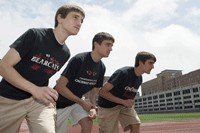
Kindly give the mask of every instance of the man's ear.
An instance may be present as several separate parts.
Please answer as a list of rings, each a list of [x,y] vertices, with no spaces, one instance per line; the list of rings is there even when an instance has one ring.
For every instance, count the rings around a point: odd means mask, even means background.
[[[94,42],[94,48],[98,46],[99,44],[100,43]]]
[[[139,60],[139,67],[142,63],[142,65],[146,64],[144,63],[143,62]]]
[[[62,18],[60,13],[59,15],[58,13],[57,18],[58,23],[62,23],[63,18]]]

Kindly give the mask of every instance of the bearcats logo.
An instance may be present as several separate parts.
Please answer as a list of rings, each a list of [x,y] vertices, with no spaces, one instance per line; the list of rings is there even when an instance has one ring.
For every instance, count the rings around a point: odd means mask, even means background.
[[[86,73],[91,76],[94,76],[98,73],[96,71],[88,70],[87,69]]]
[[[45,54],[45,55],[41,53],[39,54],[37,54],[31,58],[31,61],[34,62],[34,65],[31,66],[32,69],[36,71],[40,70],[40,69],[49,75],[51,75],[55,73],[60,69],[60,63],[54,58],[49,55],[51,54]],[[46,66],[44,67],[41,66]]]

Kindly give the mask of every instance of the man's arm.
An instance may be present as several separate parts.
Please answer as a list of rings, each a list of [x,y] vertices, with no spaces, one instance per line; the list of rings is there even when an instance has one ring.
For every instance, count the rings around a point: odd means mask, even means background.
[[[100,88],[92,88],[94,89],[90,90],[88,96],[89,94],[89,99],[92,104],[96,105],[96,100],[99,89]]]
[[[94,105],[96,105],[97,93],[98,95],[99,88],[94,88],[88,92],[90,102]],[[97,107],[96,106],[90,110],[89,118],[91,119],[95,119],[97,115]]]
[[[21,59],[21,58],[18,52],[13,48],[11,48],[6,54],[0,62],[0,75],[8,82],[17,88],[18,88],[29,93],[33,95],[33,97],[45,103],[45,104],[49,104],[51,101],[52,103],[57,100],[58,96],[58,95],[56,91],[52,89],[49,89],[49,87],[39,87],[27,80],[18,73],[14,68],[14,67]],[[32,76],[31,74],[30,76]]]
[[[66,77],[62,76],[61,76],[57,82],[56,87],[55,87],[59,94],[60,94],[66,98],[70,100],[75,102],[83,107],[83,109],[87,110],[85,111],[90,111],[90,109],[95,105],[93,105],[89,102],[87,102],[83,100],[77,96],[72,93],[69,89],[68,87],[67,89],[68,79]],[[75,88],[78,89],[80,88]]]
[[[129,99],[127,99],[125,100],[115,96],[110,92],[114,86],[111,84],[107,82],[106,82],[103,87],[99,90],[99,96],[100,96],[112,102],[120,104],[126,107],[132,107],[134,102],[133,100]]]

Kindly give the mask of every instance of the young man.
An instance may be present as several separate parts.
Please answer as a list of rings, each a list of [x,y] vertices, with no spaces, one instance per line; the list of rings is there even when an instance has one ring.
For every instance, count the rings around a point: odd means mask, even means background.
[[[100,32],[94,36],[92,43],[92,52],[86,52],[75,55],[69,62],[66,68],[61,75],[60,79],[57,82],[56,89],[59,93],[59,97],[57,103],[57,114],[56,129],[57,133],[67,133],[67,124],[66,126],[67,119],[71,115],[74,124],[79,123],[81,127],[81,133],[91,133],[92,127],[92,119],[96,118],[96,109],[95,111],[96,105],[96,92],[98,88],[102,87],[104,78],[105,68],[106,70],[104,63],[100,60],[104,57],[108,57],[112,49],[113,44],[114,40],[113,36],[108,33]],[[89,101],[82,99],[82,96],[88,92],[90,92],[90,96]]]
[[[114,72],[107,82],[104,85],[99,91],[98,106],[99,104],[98,112],[99,124],[100,128],[99,129],[99,133],[117,133],[119,132],[118,125],[118,119],[124,130],[125,131],[131,130],[130,131],[130,133],[139,133],[140,125],[140,120],[133,106],[134,104],[134,98],[140,85],[142,84],[142,74],[146,73],[149,74],[150,72],[154,67],[154,63],[156,62],[156,58],[153,54],[146,52],[139,52],[136,57],[135,60],[135,67],[125,67],[121,68]]]
[[[55,117],[56,113],[55,102],[58,97],[58,93],[53,89],[48,86],[48,82],[50,77],[60,70],[61,68],[70,57],[70,52],[66,44],[65,45],[65,40],[71,35],[77,35],[81,27],[85,14],[82,8],[74,5],[64,5],[57,10],[55,17],[55,29],[48,28],[40,29],[30,29],[18,38],[10,47],[10,49],[0,62],[0,74],[3,78],[0,84],[0,133],[15,133],[19,132],[20,126],[25,117],[28,124],[30,132],[45,133],[55,133]]]

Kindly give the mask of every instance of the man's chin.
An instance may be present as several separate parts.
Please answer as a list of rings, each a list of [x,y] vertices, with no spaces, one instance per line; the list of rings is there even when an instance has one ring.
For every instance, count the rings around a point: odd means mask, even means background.
[[[150,74],[150,71],[149,71],[147,72],[146,73],[146,74]]]
[[[79,31],[74,31],[76,32],[72,32],[71,35],[77,35]]]
[[[79,33],[73,33],[70,35],[77,35]]]

